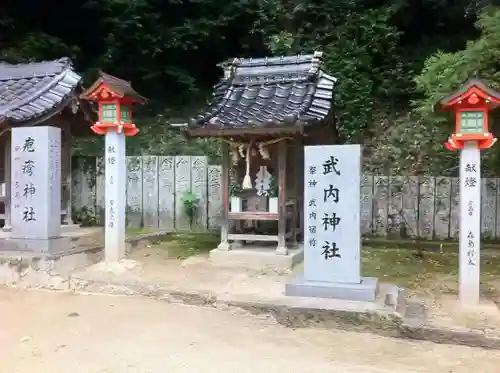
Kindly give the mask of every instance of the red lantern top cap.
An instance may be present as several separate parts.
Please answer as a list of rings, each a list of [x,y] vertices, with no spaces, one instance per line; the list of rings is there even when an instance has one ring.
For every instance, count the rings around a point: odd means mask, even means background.
[[[86,90],[79,97],[86,100],[94,101],[107,100],[115,98],[119,99],[121,101],[128,101],[131,103],[144,104],[147,100],[132,88],[131,83],[101,71],[99,71],[99,78]]]
[[[494,90],[490,88],[478,78],[471,78],[464,83],[457,91],[445,97],[439,101],[437,105],[439,109],[447,111],[448,110],[455,110],[459,107],[465,106],[482,108],[490,110],[494,109],[500,105],[500,92]]]

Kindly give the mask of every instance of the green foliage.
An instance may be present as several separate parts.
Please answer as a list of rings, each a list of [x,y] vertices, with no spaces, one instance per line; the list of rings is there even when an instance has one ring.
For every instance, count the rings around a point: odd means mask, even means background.
[[[84,227],[98,226],[99,225],[99,220],[96,216],[96,215],[93,210],[85,206],[78,210],[72,210],[72,219],[74,222],[79,224]]]
[[[353,18],[349,18],[336,34],[336,38],[325,47],[326,57],[326,69],[334,74],[339,80],[336,97],[336,116],[341,129],[341,133],[346,140],[357,142],[361,141],[366,130],[372,127],[372,116],[375,109],[384,106],[397,106],[398,96],[404,95],[403,87],[409,83],[404,81],[408,76],[408,72],[405,67],[398,59],[397,45],[399,37],[397,30],[388,23],[391,13],[391,8],[368,11],[364,14],[357,14]]]
[[[335,100],[335,116],[343,142],[364,143],[370,167],[394,170],[393,164],[406,173],[430,168],[427,162],[444,154],[423,144],[427,141],[441,145],[444,140],[443,117],[434,115],[429,104],[467,75],[478,73],[498,85],[498,19],[489,9],[479,21],[481,37],[476,40],[478,32],[473,26],[476,14],[493,2],[486,0],[369,1],[365,0],[233,0],[161,1],[151,0],[75,0],[61,4],[53,0],[30,2],[22,1],[0,4],[0,59],[12,62],[23,62],[70,56],[88,84],[96,77],[96,71],[100,69],[132,81],[135,88],[149,99],[148,104],[134,109],[134,120],[142,132],[126,141],[129,155],[153,154],[160,155],[207,155],[213,163],[220,158],[220,144],[212,139],[185,139],[179,132],[165,126],[170,121],[184,121],[204,106],[221,74],[218,63],[232,57],[254,57],[323,51],[326,71],[338,79]],[[76,140],[75,155],[104,155],[102,135]],[[86,22],[75,22],[73,17],[60,17],[62,9],[67,14],[76,14]],[[413,116],[408,116],[411,99],[415,102]],[[443,165],[452,164],[454,160],[448,153]],[[443,50],[424,63],[425,59],[438,50]],[[423,73],[415,80],[415,74],[423,68]]]
[[[39,59],[46,60],[57,59],[66,56],[76,59],[81,52],[78,46],[65,44],[65,42],[59,38],[42,32],[36,32],[28,34],[8,48],[1,50],[0,55],[3,60],[16,63],[21,62],[32,62]]]
[[[163,115],[155,119],[147,120],[137,120],[138,126],[141,130],[140,135],[130,139],[127,144],[127,155],[140,155],[144,154],[159,155],[187,155],[200,156],[204,155],[208,157],[210,162],[216,162],[220,161],[221,151],[220,141],[213,138],[200,138],[188,139],[178,130],[170,128],[165,125],[166,117]],[[191,109],[191,116],[195,111],[195,109]]]
[[[381,174],[404,175],[408,176],[425,174],[444,175],[453,174],[456,169],[456,154],[446,150],[443,145],[449,134],[444,126],[428,125],[424,120],[405,114],[393,119],[379,119],[378,123],[379,127],[376,133],[368,144],[369,149],[366,164],[368,169],[375,173]]]
[[[236,197],[240,195],[242,191],[242,188],[240,184],[236,182],[231,182],[229,186],[229,195],[232,197]]]
[[[184,212],[189,219],[191,224],[195,216],[199,206],[199,199],[195,194],[188,190],[186,190],[183,194],[181,200],[183,207]]]
[[[438,52],[427,59],[421,74],[416,77],[416,84],[423,96],[413,102],[414,111],[419,124],[419,134],[425,140],[440,139],[445,140],[453,130],[449,117],[434,109],[435,104],[442,98],[457,90],[464,81],[471,77],[479,77],[494,89],[500,89],[500,73],[499,69],[500,51],[500,9],[486,9],[481,15],[476,24],[480,34],[479,39],[468,42],[465,49],[452,53]],[[487,172],[495,174],[499,168],[498,163],[499,153],[495,146],[493,149],[486,151],[485,163]],[[442,149],[434,153],[434,159],[440,159],[440,163],[451,158],[448,151]],[[456,155],[452,159],[456,163]]]
[[[422,117],[426,117],[438,123],[444,121],[441,116],[436,116],[433,106],[441,99],[459,88],[460,84],[470,77],[475,76],[484,79],[495,89],[500,89],[500,72],[498,68],[498,62],[500,55],[500,9],[485,10],[476,24],[481,33],[480,38],[469,42],[464,50],[453,53],[438,52],[427,59],[421,74],[416,77],[417,88],[424,94],[424,98],[415,102],[415,112]]]
[[[174,258],[184,260],[191,256],[203,254],[207,253],[215,248],[220,242],[220,235],[212,233],[194,233],[174,233],[161,237],[154,246],[155,248],[165,251],[169,258]]]
[[[282,2],[278,0],[263,1],[264,8],[261,12],[262,19],[257,22],[260,27],[266,21],[266,28],[260,30],[271,52],[277,54],[294,53],[302,51],[323,50],[325,54],[325,69],[339,79],[335,99],[336,109],[336,117],[341,128],[341,132],[345,140],[359,141],[364,130],[371,126],[371,115],[374,109],[383,102],[388,106],[400,104],[400,96],[406,97],[405,89],[411,86],[411,77],[407,68],[398,58],[400,54],[398,47],[400,32],[390,22],[395,13],[395,8],[386,5],[378,8],[361,7],[359,1],[347,0],[310,2],[302,1]]]
[[[278,197],[279,191],[279,190],[276,178],[274,175],[271,175],[269,186],[269,189],[267,190],[269,198]]]

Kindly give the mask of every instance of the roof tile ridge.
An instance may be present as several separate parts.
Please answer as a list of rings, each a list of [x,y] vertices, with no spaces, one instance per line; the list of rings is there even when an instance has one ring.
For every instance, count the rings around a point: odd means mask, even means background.
[[[63,69],[60,73],[55,76],[52,80],[43,87],[36,92],[22,100],[16,101],[4,108],[0,109],[0,117],[6,116],[7,113],[11,111],[19,108],[25,105],[49,90],[66,77],[66,75],[70,72],[77,76],[79,83],[82,79],[82,77],[74,71],[70,61]],[[58,60],[69,59],[69,58],[63,58]],[[74,88],[76,88],[77,83]]]
[[[217,104],[213,108],[209,115],[205,115],[201,114],[190,118],[190,123],[197,125],[202,121],[206,122],[211,119],[217,116],[222,110],[229,99],[229,97],[232,92],[234,88],[232,83],[232,79],[220,79],[222,80],[213,87],[218,86],[222,88],[223,85],[226,85],[223,96]],[[212,94],[212,101],[215,96],[215,91]],[[207,114],[207,112],[204,113]]]
[[[73,68],[72,60],[68,57],[62,57],[54,60],[44,61],[40,61],[21,63],[9,63],[4,61],[0,61],[0,66],[4,66],[4,67],[17,69],[20,68],[27,68],[39,66],[58,62],[62,64],[61,71],[58,73],[32,73],[25,76],[19,78],[19,79],[24,78],[42,77],[46,77],[50,75],[58,75],[68,68]],[[9,79],[12,79],[12,77],[8,76]]]

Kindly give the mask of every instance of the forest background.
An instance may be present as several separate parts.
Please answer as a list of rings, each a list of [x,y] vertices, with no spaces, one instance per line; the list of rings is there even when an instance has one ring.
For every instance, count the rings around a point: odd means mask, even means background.
[[[325,71],[339,79],[335,99],[335,109],[342,143],[362,143],[365,150],[365,169],[381,174],[409,174],[457,175],[457,154],[445,150],[443,144],[452,129],[448,117],[434,112],[434,105],[441,97],[450,93],[469,77],[475,76],[483,79],[494,88],[500,90],[500,7],[500,0],[183,0],[3,0],[0,5],[0,60],[17,63],[70,57],[88,85],[95,78],[98,69],[132,81],[135,88],[150,100],[148,104],[136,109],[136,121],[141,130],[140,135],[128,140],[128,155],[152,154],[165,155],[208,155],[214,163],[219,157],[219,144],[214,140],[185,140],[178,131],[169,127],[168,123],[186,119],[202,108],[210,98],[212,87],[222,75],[220,63],[232,57],[256,57],[310,53],[315,50],[324,51]],[[484,175],[500,177],[500,147],[496,146],[484,153]],[[76,154],[97,156],[103,152],[102,139],[97,136],[77,142]],[[500,122],[493,119],[493,132],[497,132],[495,123]]]

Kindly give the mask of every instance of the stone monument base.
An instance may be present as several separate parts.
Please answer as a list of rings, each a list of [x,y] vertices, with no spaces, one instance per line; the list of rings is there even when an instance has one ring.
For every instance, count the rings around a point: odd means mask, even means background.
[[[72,246],[71,237],[54,237],[56,238],[44,239],[36,239],[18,238],[14,238],[6,239],[5,243],[7,247],[11,250],[16,251],[37,253],[46,254],[50,254],[54,255],[61,254],[63,255],[71,250]]]
[[[366,301],[371,302],[375,301],[377,290],[377,286],[378,282],[377,278],[367,277],[361,277],[361,284],[345,283],[337,283],[310,281],[304,279],[302,274],[289,283],[285,285],[285,295],[289,296],[306,297],[331,298],[358,301]]]
[[[242,247],[232,244],[229,250],[214,249],[210,251],[210,257],[213,264],[218,266],[235,267],[241,267],[260,270],[261,269],[272,268],[278,270],[288,270],[292,269],[294,265],[302,261],[304,254],[303,246],[299,245],[289,248],[287,256],[276,253],[276,246],[260,246],[250,245]]]

